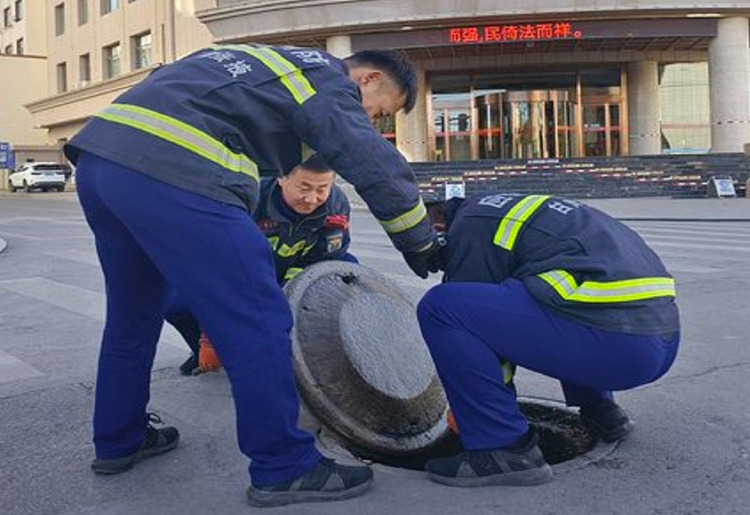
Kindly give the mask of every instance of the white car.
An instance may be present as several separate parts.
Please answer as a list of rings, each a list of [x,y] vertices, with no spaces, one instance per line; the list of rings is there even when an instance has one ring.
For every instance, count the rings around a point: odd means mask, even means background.
[[[49,162],[33,162],[23,164],[19,169],[9,175],[9,191],[14,192],[21,188],[28,193],[33,189],[40,189],[46,191],[52,189],[62,192],[65,188],[65,170],[61,164]]]

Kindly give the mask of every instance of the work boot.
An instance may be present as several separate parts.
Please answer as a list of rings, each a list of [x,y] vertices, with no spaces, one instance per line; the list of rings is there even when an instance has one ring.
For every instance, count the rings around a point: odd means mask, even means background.
[[[179,368],[182,375],[189,376],[195,375],[194,371],[199,368],[199,359],[197,353],[193,353],[186,361],[181,364]]]
[[[361,495],[371,486],[373,479],[373,472],[368,466],[350,466],[338,464],[334,460],[324,457],[312,470],[292,482],[275,484],[258,487],[250,486],[246,492],[250,505],[261,507],[270,507],[298,503],[331,501],[348,499]]]
[[[624,410],[614,402],[609,400],[602,400],[593,404],[581,407],[580,412],[580,417],[583,424],[594,434],[606,442],[614,442],[622,439],[628,435],[632,430],[634,425]]]
[[[162,422],[159,416],[154,413],[148,413],[149,423],[147,427],[146,438],[138,450],[132,454],[123,458],[109,459],[96,459],[92,461],[91,468],[95,473],[108,475],[121,473],[130,469],[138,462],[144,458],[168,452],[176,447],[179,441],[179,433],[175,427],[168,427],[157,429],[151,423],[161,424]]]
[[[494,485],[529,486],[542,484],[552,480],[552,469],[546,462],[538,446],[538,436],[532,432],[527,434],[526,441],[518,447],[503,449],[469,450],[452,457],[431,460],[427,462],[426,469],[429,479],[435,482],[451,486],[464,487],[474,487]]]

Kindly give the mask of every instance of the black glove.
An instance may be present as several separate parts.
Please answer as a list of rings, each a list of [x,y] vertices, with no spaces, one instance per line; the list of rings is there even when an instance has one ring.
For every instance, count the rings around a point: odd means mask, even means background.
[[[445,251],[447,241],[443,233],[439,233],[433,241],[426,247],[418,251],[408,252],[403,253],[404,259],[413,272],[421,278],[426,279],[431,271],[435,273],[445,268]]]

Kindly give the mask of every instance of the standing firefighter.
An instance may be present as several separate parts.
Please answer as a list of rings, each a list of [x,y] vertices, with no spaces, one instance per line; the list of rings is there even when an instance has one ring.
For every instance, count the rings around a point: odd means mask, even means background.
[[[657,380],[672,366],[679,344],[679,322],[674,282],[658,257],[634,231],[600,211],[574,201],[539,195],[491,194],[430,205],[429,214],[437,228],[448,229],[444,283],[429,290],[418,306],[419,323],[449,400],[466,452],[450,458],[432,460],[426,465],[430,479],[453,486],[540,484],[551,479],[551,470],[537,446],[537,440],[518,407],[514,388],[504,377],[499,362],[504,360],[560,380],[568,406],[579,406],[582,421],[607,442],[622,439],[633,427],[626,413],[614,401],[611,391],[628,389]]]
[[[310,434],[297,429],[298,408],[290,351],[291,313],[277,281],[269,243],[248,214],[257,206],[260,176],[288,172],[301,161],[303,143],[320,153],[329,164],[356,187],[412,269],[423,278],[438,268],[438,240],[429,223],[409,166],[395,148],[373,129],[371,119],[413,107],[416,92],[414,68],[395,52],[363,51],[343,61],[315,49],[234,45],[203,50],[161,68],[95,116],[65,148],[67,156],[77,165],[77,186],[84,212],[94,234],[106,284],[107,317],[100,351],[94,416],[95,472],[109,474],[125,471],[142,458],[174,449],[180,437],[175,428],[152,428],[146,410],[149,394],[150,373],[171,286],[204,325],[232,382],[240,450],[251,459],[249,501],[264,506],[348,498],[361,494],[373,481],[370,468],[342,466],[320,455]]]

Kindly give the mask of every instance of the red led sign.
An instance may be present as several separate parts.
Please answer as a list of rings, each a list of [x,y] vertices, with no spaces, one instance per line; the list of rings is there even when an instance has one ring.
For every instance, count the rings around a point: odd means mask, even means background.
[[[575,29],[571,23],[567,22],[557,23],[519,24],[504,25],[478,26],[455,28],[450,28],[448,34],[450,44],[469,44],[503,42],[530,41],[538,41],[562,39],[577,39],[583,37],[583,31]]]

